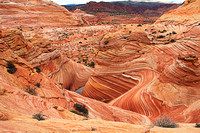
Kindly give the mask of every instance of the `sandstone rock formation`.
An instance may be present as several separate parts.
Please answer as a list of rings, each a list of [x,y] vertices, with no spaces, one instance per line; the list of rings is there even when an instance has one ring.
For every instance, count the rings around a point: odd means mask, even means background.
[[[150,126],[162,115],[166,115],[176,122],[187,123],[200,123],[200,94],[199,90],[200,86],[200,33],[199,19],[193,19],[190,13],[194,12],[194,17],[199,16],[198,8],[199,4],[199,0],[188,0],[178,9],[167,13],[161,17],[154,25],[115,26],[121,30],[110,30],[98,33],[104,36],[94,33],[97,37],[93,40],[80,35],[83,41],[94,42],[96,45],[87,45],[82,42],[74,46],[81,47],[94,47],[95,59],[95,69],[76,63],[60,52],[58,47],[52,45],[50,41],[35,33],[26,33],[19,30],[5,29],[5,19],[2,20],[2,25],[0,33],[0,131],[7,132],[88,132],[92,131],[101,132],[162,132],[169,132],[169,129],[165,129]],[[12,0],[6,1],[0,3],[3,15],[14,16],[9,13],[21,14],[16,18],[20,21],[13,26],[20,24],[24,24],[23,10],[27,9],[28,13],[37,9],[33,16],[30,14],[29,20],[40,11],[48,13],[55,8],[56,12],[54,15],[67,14],[68,16],[63,25],[65,25],[75,22],[75,25],[82,21],[76,21],[71,13],[52,2],[40,0],[29,1],[25,0]],[[180,128],[170,130],[174,132],[200,132],[191,124],[180,124]],[[62,21],[49,20],[50,16],[41,24],[59,26]],[[79,104],[88,110],[88,114],[81,113],[72,106]],[[167,18],[187,10],[191,12],[179,18]],[[46,120],[40,121],[32,118],[35,114],[40,114]],[[82,95],[72,92],[84,87]],[[80,40],[76,39],[71,45],[75,44]],[[42,18],[38,16],[32,20],[37,20]],[[85,32],[87,27],[81,28]],[[89,50],[84,51],[86,55]],[[99,44],[96,43],[99,38]],[[19,6],[15,5],[19,2]],[[28,8],[24,8],[25,4]],[[11,17],[3,17],[7,19]]]
[[[200,20],[199,14],[200,10],[199,8],[200,2],[199,0],[186,0],[184,4],[177,9],[173,10],[170,11],[166,13],[162,16],[156,21],[158,23],[162,22],[167,23],[171,23],[175,22],[181,24],[187,24],[188,22],[192,23],[199,22]]]
[[[199,50],[200,38],[199,34],[200,29],[197,20],[187,20],[188,15],[190,19],[190,14],[186,14],[187,16],[182,16],[180,22],[184,21],[184,25],[174,21],[173,23],[169,24],[169,20],[162,17],[154,25],[150,26],[146,29],[142,28],[126,31],[128,32],[119,32],[106,35],[101,41],[99,47],[99,51],[96,57],[95,67],[95,71],[87,83],[82,93],[82,95],[102,101],[107,102],[111,105],[142,114],[147,116],[153,121],[162,114],[168,115],[174,120],[178,122],[200,122],[199,117],[192,115],[199,111],[199,107],[194,109],[195,104],[197,107],[200,96],[198,89],[200,86],[200,63],[199,59],[200,55]],[[184,5],[173,12],[177,12],[180,10],[185,10],[189,9],[197,13],[196,16],[200,15],[193,6],[198,7],[198,0],[190,4]]]
[[[68,91],[65,89],[75,90],[79,87],[85,84],[92,70],[80,64],[77,64],[63,57],[58,53],[54,52],[57,51],[51,47],[50,43],[46,40],[38,37],[37,42],[32,40],[27,43],[27,41],[20,32],[15,31],[11,30],[2,30],[0,36],[1,44],[0,55],[0,68],[1,95],[0,97],[2,106],[1,113],[1,120],[11,119],[9,117],[18,114],[23,114],[32,115],[41,111],[45,114],[53,118],[62,119],[69,118],[69,113],[66,117],[64,112],[59,112],[60,107],[64,108],[60,110],[66,111],[71,109],[75,103],[79,103],[84,105],[88,108],[89,112],[89,118],[98,118],[106,120],[115,121],[120,121],[128,123],[145,124],[150,124],[151,122],[147,117],[134,112],[128,111],[102,103],[98,101],[87,98],[73,92]],[[7,65],[10,60],[16,68],[16,72],[11,74],[7,72]],[[7,110],[10,110],[10,115],[6,116]],[[62,80],[63,86],[58,85]],[[15,101],[19,101],[16,103]]]
[[[85,14],[81,13],[84,20],[87,20],[88,24],[93,25],[98,25],[117,24],[133,24],[144,23],[148,23],[152,24],[154,22],[164,13],[170,10],[178,8],[181,4],[168,4],[164,3],[148,2],[135,2],[137,1],[130,2],[126,1],[112,2],[94,2],[92,1],[82,5],[68,6],[69,5],[64,6],[71,11],[78,12],[80,12],[79,9],[85,11]],[[91,14],[94,16],[86,16],[86,13]]]
[[[54,3],[55,2],[44,0],[31,0],[33,1],[25,0],[5,0],[2,2],[0,2],[0,12],[1,10],[0,19],[1,26],[0,28],[21,27],[21,26],[32,27],[55,26],[54,27],[58,26],[75,25],[79,25],[83,24],[83,22],[81,18],[74,15],[67,10],[63,7]]]

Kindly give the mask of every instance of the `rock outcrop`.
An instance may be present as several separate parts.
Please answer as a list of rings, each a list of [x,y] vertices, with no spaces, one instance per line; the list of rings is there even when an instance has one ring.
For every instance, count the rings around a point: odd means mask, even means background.
[[[68,10],[61,6],[54,3],[55,2],[44,0],[31,0],[33,1],[25,0],[5,0],[2,2],[0,2],[0,12],[1,10],[0,18],[1,28],[22,27],[35,27],[52,26],[56,27],[57,26],[76,25],[80,25],[84,23],[81,18],[69,12]]]
[[[188,22],[193,23],[199,22],[200,20],[199,14],[200,10],[199,8],[200,2],[199,0],[186,0],[184,4],[178,8],[174,10],[172,10],[166,13],[159,18],[156,22],[156,23],[160,23],[163,22],[167,24],[171,23],[188,24]]]
[[[174,22],[169,25],[169,21],[162,17],[153,25],[148,27],[147,29],[141,28],[136,29],[125,32],[119,32],[107,35],[101,40],[98,54],[97,54],[95,62],[95,71],[87,83],[82,93],[82,95],[109,103],[111,105],[142,114],[147,116],[153,121],[163,114],[167,115],[177,122],[200,122],[200,119],[193,116],[200,110],[197,108],[193,109],[196,103],[198,107],[198,101],[200,97],[198,90],[200,86],[200,63],[199,59],[200,55],[200,38],[199,34],[200,30],[197,20],[186,21],[186,19],[191,17],[190,14],[185,14],[188,16],[182,16],[180,22],[184,21],[183,25],[172,20]],[[198,0],[186,5],[185,4],[176,10],[170,12],[176,12],[189,9],[197,13],[196,16],[200,15],[193,6],[199,7]]]
[[[32,115],[37,113],[41,111],[45,114],[53,118],[60,119],[68,118],[70,116],[66,116],[63,113],[58,111],[60,107],[64,108],[60,110],[66,111],[71,109],[75,103],[79,103],[85,105],[89,112],[88,118],[96,118],[113,121],[120,121],[128,123],[146,124],[150,124],[151,122],[147,117],[134,112],[128,111],[102,103],[98,101],[86,98],[74,92],[68,91],[65,89],[75,90],[79,87],[85,84],[88,79],[89,75],[92,73],[92,69],[87,67],[80,64],[77,64],[65,58],[58,53],[52,48],[50,43],[46,40],[38,37],[37,42],[33,41],[35,38],[27,43],[27,41],[20,32],[15,31],[11,30],[2,30],[0,36],[0,43],[1,41],[0,50],[0,79],[1,85],[0,96],[2,107],[1,112],[1,119],[4,120],[9,119],[10,114],[7,117],[7,110],[10,110],[11,116],[18,114],[23,114]],[[8,69],[11,66],[15,67],[17,70],[12,73],[8,73]],[[13,65],[7,66],[9,61]],[[63,80],[62,84],[59,83]],[[19,101],[16,103],[15,101]]]
[[[169,132],[169,129],[163,129],[149,126],[156,121],[156,119],[163,115],[170,117],[174,122],[189,123],[200,123],[199,113],[200,109],[200,94],[199,90],[200,86],[200,25],[197,17],[196,21],[193,17],[199,16],[199,0],[189,0],[176,10],[168,12],[164,15],[153,25],[134,25],[120,27],[121,30],[115,32],[111,30],[109,34],[105,34],[100,40],[99,44],[92,45],[96,54],[95,59],[95,63],[92,68],[76,63],[65,56],[67,54],[61,54],[58,47],[54,46],[50,41],[34,33],[23,33],[19,30],[5,29],[0,29],[0,126],[0,131],[11,132],[21,131],[26,132],[87,132],[91,131],[106,132]],[[29,1],[25,0],[12,0],[6,1],[0,3],[2,14],[9,17],[2,17],[2,28],[6,28],[5,23],[10,24],[10,20],[4,20],[9,18],[13,20],[11,13],[17,14],[21,14],[22,19],[12,25],[25,24],[23,13],[25,8],[30,15],[29,20],[35,15],[34,20],[42,19],[37,13],[45,13],[49,14],[55,8],[55,15],[64,14],[68,16],[63,25],[72,23],[79,24],[79,20],[74,20],[73,15],[66,10],[51,2],[40,0]],[[200,132],[191,125],[180,124],[180,128],[170,130],[181,132]],[[57,26],[61,23],[50,19],[51,15],[39,23]],[[81,95],[72,92],[84,87]],[[187,9],[189,12],[183,16],[174,18],[182,12],[186,12]],[[80,41],[78,47],[90,47]],[[83,36],[84,40],[89,42],[91,40]],[[87,50],[84,54],[84,60],[87,56]],[[79,41],[77,39],[71,46]],[[64,16],[60,15],[57,19]],[[19,6],[15,5],[19,2]],[[36,8],[37,12],[33,12]],[[75,106],[79,106],[78,110]],[[167,18],[174,15],[174,17]]]

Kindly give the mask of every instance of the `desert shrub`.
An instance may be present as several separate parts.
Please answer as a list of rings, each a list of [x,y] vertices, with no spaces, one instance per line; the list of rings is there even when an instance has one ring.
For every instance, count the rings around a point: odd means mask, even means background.
[[[87,65],[91,66],[90,67],[94,68],[95,64],[93,61]]]
[[[87,38],[84,38],[84,40],[87,40]]]
[[[40,83],[36,83],[35,86],[38,86],[36,87],[40,88]]]
[[[129,34],[133,32],[131,31],[129,31]]]
[[[138,23],[137,27],[141,27],[143,25],[139,24]]]
[[[109,42],[110,41],[105,41],[104,44],[108,44]]]
[[[78,115],[83,116],[83,114],[78,112],[78,111],[73,110],[69,111],[71,112]]]
[[[156,37],[158,38],[165,38],[165,36],[161,35],[159,36]]]
[[[152,33],[152,34],[156,34],[158,32],[155,31],[153,32]]]
[[[171,39],[170,42],[172,42],[172,43],[177,41],[173,40],[175,39]]]
[[[84,116],[87,116],[88,114],[88,109],[84,107],[86,106],[81,104],[75,103],[73,107],[74,107],[74,109],[82,113],[83,113]]]
[[[45,115],[40,114],[42,113],[38,113],[32,116],[33,119],[37,119],[38,121],[45,120],[44,117]]]
[[[14,74],[17,70],[17,69],[14,64],[10,61],[8,61],[7,64],[6,68],[7,66],[7,72],[11,74]]]
[[[28,87],[25,91],[30,94],[32,95],[36,95],[37,94],[36,89],[37,88],[32,88]]]
[[[196,123],[195,127],[198,128],[200,128],[200,123]]]
[[[36,67],[33,68],[36,69],[36,72],[39,73],[41,72],[40,68]]]
[[[174,30],[172,33],[173,34],[177,34]]]
[[[88,59],[82,59],[83,62],[87,63]]]
[[[81,44],[82,44],[82,42],[78,42]]]
[[[160,31],[160,33],[164,33],[168,31],[164,30],[162,31]]]
[[[162,117],[161,115],[161,118],[157,119],[155,125],[160,127],[169,128],[174,128],[178,126],[175,122],[174,122],[168,117],[166,116]]]
[[[91,128],[90,131],[95,131],[96,129],[95,128]]]

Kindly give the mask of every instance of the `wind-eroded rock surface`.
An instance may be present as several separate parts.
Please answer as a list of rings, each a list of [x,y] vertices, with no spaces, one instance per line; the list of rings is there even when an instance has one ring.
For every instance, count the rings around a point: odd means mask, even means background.
[[[5,1],[0,3],[3,16],[1,20],[4,27],[0,31],[0,131],[11,132],[21,131],[24,132],[88,132],[92,131],[101,132],[144,132],[160,133],[170,132],[199,132],[192,124],[180,124],[179,128],[169,129],[163,129],[159,127],[152,127],[151,125],[158,118],[163,115],[170,117],[174,122],[189,123],[200,123],[199,113],[200,111],[200,94],[199,90],[200,86],[200,26],[198,19],[194,20],[190,13],[194,11],[194,17],[199,16],[199,0],[188,0],[178,9],[167,13],[161,17],[154,25],[133,25],[105,26],[104,29],[111,27],[105,31],[95,29],[103,27],[83,27],[61,30],[57,26],[61,23],[48,18],[43,20],[37,13],[44,13],[51,14],[51,10],[55,9],[56,20],[59,20],[63,13],[68,16],[63,24],[79,24],[79,20],[74,20],[73,15],[63,8],[51,2],[39,0],[31,1],[24,0],[18,1]],[[39,36],[36,32],[25,32],[31,28],[24,27],[18,30],[6,29],[6,23],[10,24],[12,17],[16,15],[19,21],[12,26],[24,23],[25,16],[17,15],[25,10],[25,5],[28,13],[34,11],[28,18],[33,25],[32,20],[50,25],[54,25],[58,28],[54,30],[39,28],[39,30],[48,30],[48,35],[41,31]],[[191,12],[181,17],[173,18],[167,18],[174,15],[187,10]],[[81,64],[89,65],[87,61],[94,61],[93,68],[88,67],[70,60],[77,58]],[[67,42],[69,50],[73,49],[76,51],[68,52],[58,44]],[[45,120],[41,121],[34,119],[39,112]],[[72,92],[84,87],[81,95]],[[55,36],[53,35],[61,34],[56,42]],[[70,34],[64,32],[65,31],[77,31]],[[85,37],[84,33],[91,33]],[[15,4],[19,2],[19,7]],[[50,42],[50,37],[54,37]],[[11,12],[17,14],[11,15]],[[32,18],[35,14],[37,17]],[[89,51],[93,51],[92,55]],[[37,9],[36,12],[32,9]]]
[[[77,123],[84,119],[101,119],[111,121],[115,121],[136,124],[144,124],[149,125],[151,122],[146,116],[133,112],[125,110],[91,99],[82,96],[74,92],[69,91],[65,89],[75,90],[84,85],[92,72],[92,69],[80,64],[77,64],[56,52],[56,49],[52,48],[49,42],[41,37],[30,39],[30,41],[26,40],[20,32],[13,30],[1,30],[0,35],[0,105],[1,103],[0,112],[0,120],[7,121],[14,123],[12,127],[6,124],[8,122],[1,122],[4,126],[0,129],[8,129],[11,131],[16,130],[20,130],[17,126],[17,121],[25,123],[20,120],[26,119],[27,124],[31,125],[36,122],[31,117],[35,114],[41,112],[45,115],[45,119],[56,119],[56,124],[65,124],[62,119],[73,120],[77,120]],[[85,105],[89,112],[88,117],[78,116],[68,111],[73,109],[73,105],[76,103]],[[8,68],[14,65],[17,70],[12,73],[8,73]],[[42,127],[44,131],[55,130],[50,123],[49,128]],[[84,126],[84,131],[89,131],[92,126]],[[73,130],[82,131],[75,126]],[[8,62],[12,62],[13,65],[8,66]],[[115,127],[115,123],[111,129],[105,129],[110,130]],[[130,127],[127,127],[127,130],[133,130],[128,128]],[[29,129],[23,131],[32,131]],[[94,129],[97,130],[104,130],[102,129]],[[55,128],[59,128],[56,125]]]
[[[199,12],[200,14],[200,7],[199,9],[200,1],[198,0],[186,0],[184,4],[178,8],[174,10],[172,10],[166,13],[162,16],[156,21],[158,23],[163,22],[167,23],[171,23],[175,22],[180,24],[191,22],[195,22],[200,21]]]
[[[172,119],[178,122],[184,122],[188,123],[195,122],[200,122],[200,118],[195,114],[200,111],[198,107],[200,96],[199,90],[200,84],[200,63],[199,59],[200,55],[200,35],[199,37],[200,28],[197,20],[191,19],[187,20],[188,15],[190,19],[190,14],[184,14],[187,16],[182,16],[179,22],[174,21],[170,25],[169,21],[162,17],[160,19],[157,23],[147,28],[143,27],[135,29],[129,29],[129,31],[121,31],[111,34],[106,35],[100,42],[95,62],[95,71],[88,81],[82,93],[82,95],[102,101],[107,102],[111,105],[142,114],[147,116],[152,120],[154,120],[162,114],[172,117]],[[200,15],[193,6],[196,4],[199,10],[199,0],[191,2],[189,5],[185,4],[173,12],[177,12],[180,10],[190,10],[196,12],[196,16]],[[179,24],[185,19],[184,24]],[[195,105],[198,108],[194,108]]]
[[[57,26],[76,25],[80,25],[84,23],[81,18],[71,13],[63,7],[59,5],[58,5],[51,1],[41,0],[34,0],[30,1],[26,0],[5,0],[1,2],[0,3],[0,21],[1,25],[0,28],[21,27],[19,26],[33,27],[52,26],[56,27]]]

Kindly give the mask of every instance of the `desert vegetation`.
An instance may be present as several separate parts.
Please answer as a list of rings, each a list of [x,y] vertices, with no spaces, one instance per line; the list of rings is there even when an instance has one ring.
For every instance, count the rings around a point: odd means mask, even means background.
[[[46,115],[43,115],[40,111],[40,113],[35,114],[31,117],[34,119],[37,119],[38,121],[45,120]]]
[[[168,117],[166,116],[161,115],[161,117],[160,118],[156,120],[155,126],[167,128],[173,128],[178,127],[178,125]]]
[[[8,61],[7,64],[6,68],[7,66],[7,72],[11,74],[14,74],[17,70],[17,69],[14,64],[10,61]]]
[[[37,95],[36,88],[34,88],[28,87],[25,91],[30,94],[33,95]]]
[[[73,113],[87,117],[88,117],[88,109],[85,107],[86,106],[81,104],[75,103],[73,107],[75,110],[71,110],[72,114]]]

